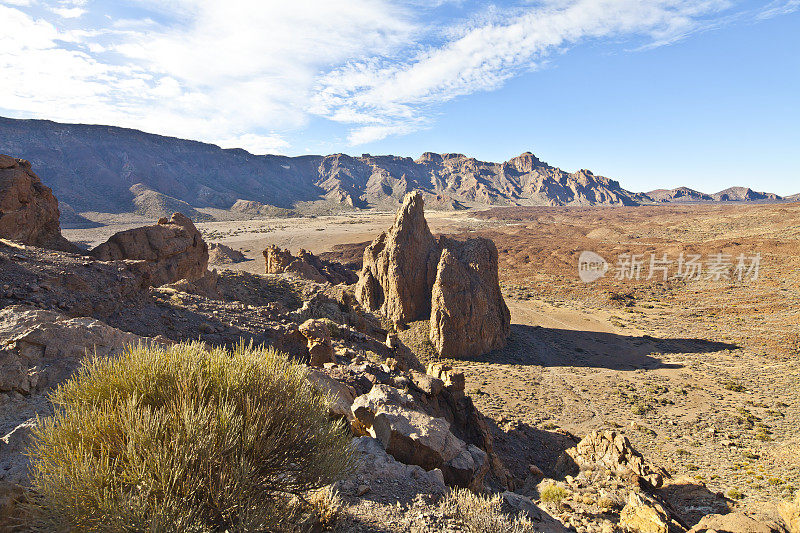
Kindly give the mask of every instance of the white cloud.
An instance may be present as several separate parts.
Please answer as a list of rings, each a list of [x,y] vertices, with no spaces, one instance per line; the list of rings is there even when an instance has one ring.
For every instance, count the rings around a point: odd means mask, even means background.
[[[64,30],[57,22],[34,16],[20,8],[0,7],[0,78],[17,79],[24,72],[24,83],[0,84],[0,106],[19,116],[36,116],[65,121],[108,123],[215,142],[239,138],[261,151],[285,148],[272,134],[259,132],[302,127],[308,119],[307,106],[316,75],[351,58],[390,53],[408,41],[417,28],[408,13],[384,0],[292,0],[240,0],[232,3],[213,0],[173,0],[168,2],[143,0],[139,5],[149,14],[138,19],[109,20],[107,26]],[[86,8],[74,2],[46,5],[51,12]]]
[[[137,9],[115,17],[114,3],[107,0],[6,0],[0,11],[0,78],[20,81],[0,84],[0,106],[15,116],[32,116],[70,122],[107,123],[246,148],[259,154],[288,150],[287,133],[303,127],[315,116],[346,125],[350,144],[361,144],[429,127],[435,106],[471,92],[495,90],[511,78],[545,63],[554,55],[588,39],[631,39],[651,47],[669,43],[730,17],[729,0],[550,0],[468,12],[461,20],[424,20],[437,6],[451,2],[466,11],[460,0],[439,0],[435,2],[378,0],[131,0]],[[800,0],[773,0],[758,11],[764,18],[797,10]]]
[[[73,7],[69,8],[61,7],[52,7],[51,11],[63,18],[78,18],[87,13],[86,9],[79,7]]]
[[[479,91],[495,90],[523,69],[533,68],[553,52],[587,39],[624,36],[644,36],[652,42],[662,44],[673,41],[697,28],[703,17],[715,14],[730,6],[726,0],[593,0],[557,1],[542,7],[532,8],[502,21],[497,13],[490,13],[484,24],[473,23],[464,28],[459,36],[438,47],[427,48],[407,61],[373,60],[350,63],[321,78],[312,111],[335,120],[348,116],[351,122],[365,124],[352,132],[349,139],[354,144],[379,139],[394,133],[407,133],[423,122],[430,106]]]
[[[221,140],[217,143],[223,148],[242,148],[253,154],[259,155],[270,154],[282,154],[290,147],[290,143],[277,134],[260,135],[254,134],[246,134]]]

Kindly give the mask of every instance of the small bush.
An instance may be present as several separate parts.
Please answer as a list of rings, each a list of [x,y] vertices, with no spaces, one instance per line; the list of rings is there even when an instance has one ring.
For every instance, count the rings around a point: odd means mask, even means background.
[[[489,497],[477,495],[466,489],[457,488],[450,491],[442,500],[440,504],[443,514],[457,519],[466,529],[469,533],[532,533],[536,531],[531,520],[521,516],[513,518],[502,512],[502,498],[499,494]]]
[[[562,501],[568,496],[566,489],[554,483],[550,483],[542,489],[540,496],[542,502],[555,505],[560,506]]]
[[[52,393],[55,416],[40,421],[31,451],[33,496],[28,508],[31,531],[142,531],[235,532],[286,529],[294,515],[289,498],[329,484],[347,472],[353,459],[349,438],[342,423],[328,421],[327,400],[308,385],[304,370],[273,350],[239,346],[230,353],[221,348],[206,352],[202,344],[193,343],[164,348],[132,347],[118,358],[91,358],[75,376]]]
[[[733,380],[726,380],[723,385],[726,390],[737,392],[744,392],[748,389],[741,384]]]
[[[739,489],[735,488],[732,488],[727,491],[726,495],[730,498],[735,500],[739,500],[744,498],[745,496]]]

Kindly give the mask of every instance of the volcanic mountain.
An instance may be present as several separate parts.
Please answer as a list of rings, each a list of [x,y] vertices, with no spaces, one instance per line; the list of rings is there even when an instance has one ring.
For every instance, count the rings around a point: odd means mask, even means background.
[[[308,211],[321,207],[340,209],[376,207],[395,208],[406,193],[416,189],[422,190],[429,208],[451,209],[476,205],[590,205],[601,204],[634,205],[648,199],[623,189],[617,181],[582,170],[570,173],[549,165],[528,152],[503,163],[486,162],[460,154],[425,153],[418,159],[388,155],[352,157],[344,154],[299,156],[255,155],[241,149],[224,149],[211,144],[145,133],[137,130],[109,126],[65,124],[49,121],[0,118],[0,152],[27,158],[60,200],[78,212],[135,212],[158,215],[163,206],[167,211],[181,205],[184,212],[194,208],[246,209],[253,212]]]

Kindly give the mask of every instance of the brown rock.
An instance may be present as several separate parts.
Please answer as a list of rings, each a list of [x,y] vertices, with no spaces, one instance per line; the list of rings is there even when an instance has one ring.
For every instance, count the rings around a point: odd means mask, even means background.
[[[620,523],[626,530],[638,533],[669,533],[669,526],[670,520],[668,515],[664,508],[659,504],[635,492],[631,492],[627,503],[620,513]]]
[[[778,509],[781,517],[790,533],[800,533],[800,492],[798,492],[793,502],[783,502],[779,504]]]
[[[240,251],[219,243],[209,243],[209,265],[222,265],[233,264],[245,261],[246,259],[245,255]]]
[[[106,242],[93,249],[90,253],[99,260],[105,261],[125,259],[147,260],[151,267],[151,284],[155,287],[185,279],[192,281],[200,279],[206,274],[209,256],[208,247],[201,235],[189,218],[180,213],[174,213],[169,220],[161,218],[156,225],[137,228],[117,233]]]
[[[402,463],[418,465],[427,470],[441,468],[446,484],[482,489],[483,480],[490,467],[486,452],[474,445],[465,443],[451,432],[449,422],[443,418],[433,417],[425,413],[416,403],[413,396],[388,385],[376,384],[369,393],[356,398],[352,406],[353,415],[363,428],[382,443],[387,452]]]
[[[94,353],[103,356],[121,352],[126,345],[153,340],[119,330],[92,318],[70,318],[55,312],[15,304],[0,311],[0,391],[14,391],[26,394],[46,389],[66,379],[78,366],[87,353]]]
[[[559,460],[560,466],[567,469],[570,462],[579,468],[594,468],[601,467],[606,468],[622,476],[633,475],[643,479],[652,486],[657,488],[662,486],[665,479],[669,477],[667,472],[646,462],[641,454],[633,448],[626,436],[611,430],[594,430],[585,437],[573,448],[566,450]]]
[[[372,311],[379,311],[396,325],[429,317],[431,305],[430,296],[436,273],[436,267],[440,251],[429,229],[424,216],[424,201],[420,192],[416,191],[406,196],[391,228],[377,237],[365,250],[362,269],[356,288],[356,297],[363,306]]]
[[[331,340],[327,322],[323,320],[313,319],[308,319],[299,326],[299,330],[308,342],[308,349],[311,365],[319,367],[328,362],[333,362],[333,352]]]
[[[776,525],[757,521],[740,512],[735,512],[726,514],[710,514],[703,517],[688,533],[709,533],[713,532],[720,533],[781,533],[783,530]]]
[[[475,356],[503,347],[510,332],[510,313],[505,303],[499,286],[498,269],[498,252],[493,242],[482,238],[470,239],[463,243],[442,237],[439,242],[443,249],[437,270],[437,275],[432,291],[432,306],[430,320],[430,339],[440,355],[457,358]]]
[[[73,252],[78,252],[77,248],[66,240],[61,234],[59,219],[60,215],[57,201],[50,188],[45,186],[31,169],[30,163],[22,159],[16,159],[7,155],[0,155],[0,237],[20,242],[29,245]]]
[[[329,398],[330,402],[330,413],[331,417],[345,418],[349,421],[355,420],[351,408],[356,396],[356,392],[354,388],[331,377],[323,371],[313,369],[309,369],[307,375],[307,379],[315,389]]]
[[[319,283],[344,284],[354,284],[357,278],[353,272],[341,264],[320,259],[308,251],[301,249],[296,257],[290,251],[282,249],[274,245],[270,245],[262,252],[265,259],[265,274],[276,274],[287,273]]]
[[[510,314],[500,291],[498,275],[498,253],[493,243],[486,239],[471,239],[461,242],[443,237],[437,242],[433,237],[424,218],[422,194],[417,191],[406,196],[391,228],[377,237],[365,250],[362,268],[356,288],[356,297],[364,308],[382,313],[397,327],[421,319],[430,319],[430,338],[440,355],[459,357],[478,355],[503,346],[510,331]]]

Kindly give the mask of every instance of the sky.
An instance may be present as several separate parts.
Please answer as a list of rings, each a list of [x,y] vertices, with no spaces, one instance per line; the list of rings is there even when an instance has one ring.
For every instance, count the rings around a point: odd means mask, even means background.
[[[527,151],[570,172],[583,168],[619,180],[625,188],[636,191],[687,186],[711,193],[736,184],[785,195],[800,193],[800,0],[553,0],[486,3],[463,0],[0,0],[0,115],[15,118],[42,118],[65,122],[108,124],[246,149],[256,154],[363,153],[417,156],[426,151],[463,153],[486,161],[503,161]]]

